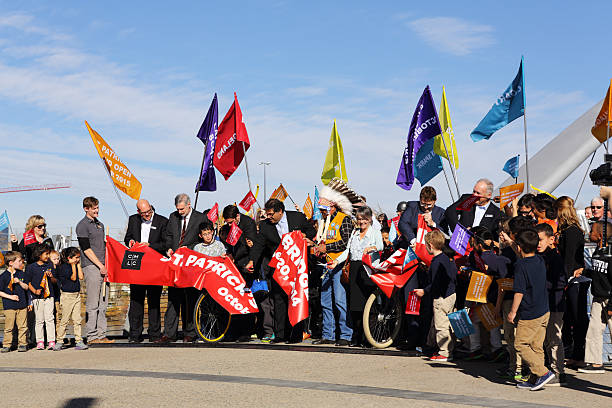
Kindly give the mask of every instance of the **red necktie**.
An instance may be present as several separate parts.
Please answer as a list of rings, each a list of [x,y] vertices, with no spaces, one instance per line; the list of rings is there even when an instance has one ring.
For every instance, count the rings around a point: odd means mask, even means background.
[[[181,231],[181,234],[178,246],[180,248],[182,245],[185,237],[186,227],[186,217],[184,217]]]

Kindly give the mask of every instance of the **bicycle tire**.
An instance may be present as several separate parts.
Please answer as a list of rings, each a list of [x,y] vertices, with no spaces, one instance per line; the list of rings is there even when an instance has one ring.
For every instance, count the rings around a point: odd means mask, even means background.
[[[365,304],[363,315],[363,326],[365,337],[372,346],[376,348],[387,348],[393,343],[400,331],[403,311],[398,296],[394,296],[387,298],[379,288],[375,292],[370,295]]]
[[[223,308],[204,290],[196,302],[194,310],[194,321],[197,333],[204,341],[212,343],[220,341],[224,337],[228,330],[231,322],[231,314]]]

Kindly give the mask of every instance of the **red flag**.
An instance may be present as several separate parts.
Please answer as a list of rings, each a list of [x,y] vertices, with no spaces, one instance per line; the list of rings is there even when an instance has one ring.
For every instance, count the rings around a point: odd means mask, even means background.
[[[227,237],[227,242],[228,244],[233,246],[237,244],[240,237],[242,233],[242,230],[237,226],[235,222],[231,224],[231,227]]]
[[[472,209],[476,202],[480,200],[481,197],[473,195],[472,195],[460,203],[456,208],[456,210],[464,211],[468,211]]]
[[[308,304],[308,283],[307,244],[303,237],[301,232],[297,230],[283,235],[281,243],[273,255],[269,265],[276,269],[272,277],[289,297],[288,314],[291,325],[294,326],[299,322],[307,318],[309,313]]]
[[[218,129],[214,155],[214,165],[223,176],[227,180],[239,166],[244,157],[246,151],[250,146],[249,140],[245,124],[243,123],[241,110],[237,100],[236,92],[234,94],[235,100],[225,116]]]
[[[208,219],[213,223],[215,223],[218,219],[219,214],[219,210],[218,203],[215,203],[215,204],[210,210],[207,215]]]
[[[411,291],[408,296],[407,303],[405,311],[405,314],[414,315],[419,315],[420,311],[420,308],[421,298],[416,295],[415,291]]]
[[[425,235],[433,230],[433,228],[430,228],[425,221],[423,215],[419,213],[418,218],[418,226],[416,240],[414,248],[414,251],[420,260],[428,266],[430,265],[433,258],[433,256],[427,252],[425,241]]]
[[[36,239],[33,229],[26,231],[23,235],[23,242],[24,246],[37,242]]]
[[[249,191],[243,199],[239,204],[239,206],[248,212],[256,201],[256,199],[251,190],[249,190]]]

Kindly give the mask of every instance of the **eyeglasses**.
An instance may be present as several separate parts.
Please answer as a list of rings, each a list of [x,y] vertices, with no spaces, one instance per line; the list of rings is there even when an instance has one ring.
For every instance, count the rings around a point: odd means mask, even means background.
[[[145,211],[139,211],[139,214],[142,215],[149,215],[153,213],[153,209],[150,208],[149,210]]]
[[[604,207],[602,206],[591,206],[592,209],[601,209]]]
[[[39,225],[38,225],[34,228],[42,229],[46,229],[47,225],[45,224],[41,224]]]
[[[531,211],[518,211],[518,215],[522,216],[526,216],[531,214]]]

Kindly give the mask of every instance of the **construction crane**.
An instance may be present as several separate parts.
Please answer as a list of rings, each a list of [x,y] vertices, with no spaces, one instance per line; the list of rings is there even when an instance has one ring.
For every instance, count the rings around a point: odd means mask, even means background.
[[[48,184],[40,185],[20,186],[0,188],[0,193],[9,193],[31,191],[50,190],[59,189],[70,188],[72,184],[66,183],[60,184]]]

